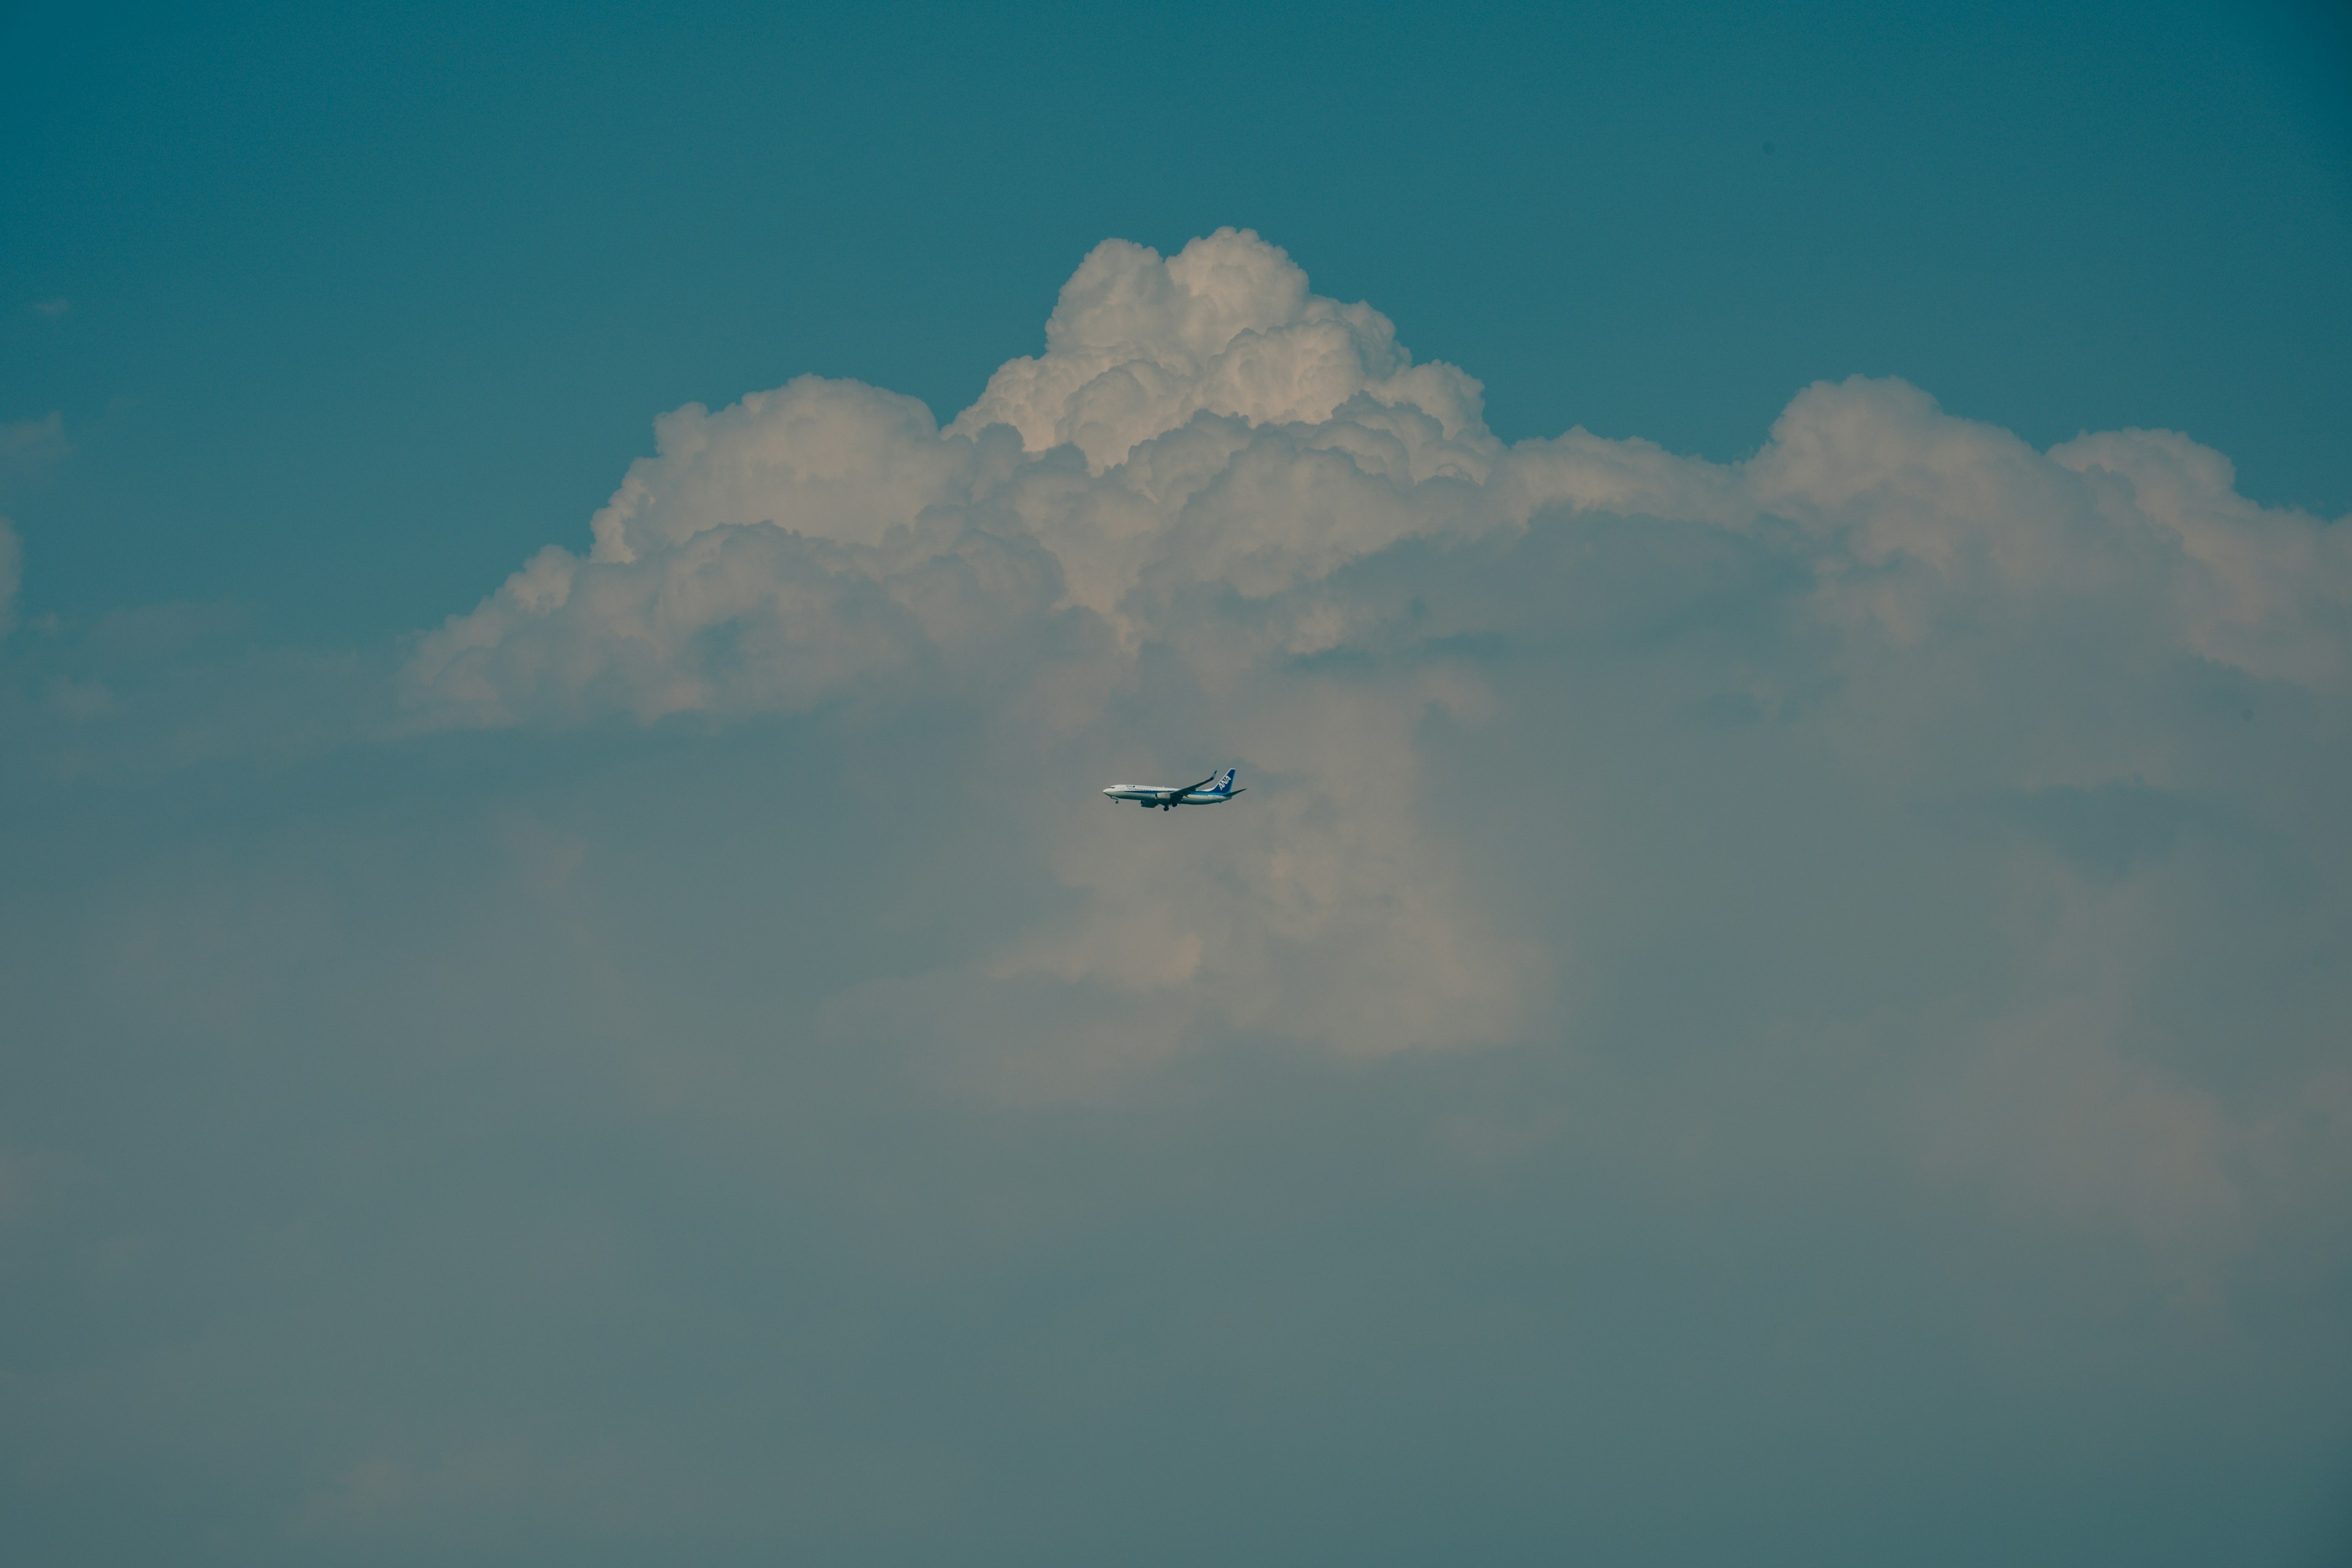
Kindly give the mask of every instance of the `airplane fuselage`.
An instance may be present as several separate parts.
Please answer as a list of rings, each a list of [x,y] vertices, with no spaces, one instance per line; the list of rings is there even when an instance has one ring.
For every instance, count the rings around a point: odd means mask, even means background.
[[[1118,785],[1104,789],[1102,793],[1110,798],[1125,801],[1132,800],[1147,805],[1161,805],[1223,804],[1232,798],[1230,795],[1196,791],[1185,791],[1157,786]]]
[[[1245,791],[1234,786],[1234,770],[1227,770],[1221,780],[1213,777],[1186,786],[1114,785],[1100,792],[1107,797],[1123,802],[1131,801],[1147,809],[1157,807],[1166,811],[1179,805],[1223,804]]]

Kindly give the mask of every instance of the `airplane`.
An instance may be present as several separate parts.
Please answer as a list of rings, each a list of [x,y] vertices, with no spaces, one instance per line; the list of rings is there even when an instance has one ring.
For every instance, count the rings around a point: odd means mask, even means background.
[[[1172,789],[1157,786],[1115,785],[1101,791],[1106,796],[1121,801],[1136,801],[1144,810],[1156,806],[1164,811],[1184,805],[1223,804],[1245,790],[1234,787],[1235,770],[1228,768],[1221,778],[1214,774],[1193,784]]]

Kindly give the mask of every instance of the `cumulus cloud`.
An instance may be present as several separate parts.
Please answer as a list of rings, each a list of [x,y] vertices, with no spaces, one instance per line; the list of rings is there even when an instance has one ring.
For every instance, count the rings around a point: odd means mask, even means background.
[[[1722,652],[1675,700],[1822,728],[1825,745],[1890,788],[2000,791],[2182,782],[2180,734],[2145,717],[2079,724],[2084,684],[2149,696],[2198,668],[2334,706],[2345,691],[2352,532],[2237,495],[2227,459],[2171,432],[2117,431],[2040,452],[2008,432],[1953,416],[1904,382],[1855,379],[1801,392],[1752,458],[1723,465],[1579,431],[1506,447],[1484,426],[1477,382],[1451,365],[1414,363],[1378,310],[1319,297],[1284,251],[1228,229],[1167,257],[1119,240],[1099,246],[1061,291],[1042,355],[1010,361],[944,429],[920,403],[862,384],[806,377],[719,411],[678,409],[593,521],[588,553],[548,547],[478,608],[422,638],[406,676],[413,710],[428,724],[547,724],[954,703],[986,713],[998,747],[952,787],[1015,796],[1043,787],[1021,759],[1051,755],[1079,777],[1173,774],[1231,760],[1265,781],[1205,838],[1138,832],[1107,805],[1079,821],[1024,819],[1074,902],[959,973],[950,992],[1046,982],[1152,1008],[1153,1027],[1076,1033],[1139,1042],[1216,1022],[1363,1054],[1516,1038],[1560,1017],[1576,952],[1526,930],[1462,869],[1460,825],[1431,787],[1429,733],[1526,721],[1496,695],[1490,650],[1629,641],[1643,629],[1770,623],[1746,649]]]
[[[806,377],[717,413],[691,405],[656,422],[656,446],[594,519],[586,557],[551,545],[479,608],[425,637],[410,671],[415,701],[442,721],[500,723],[626,713],[784,711],[816,705],[919,664],[940,673],[1076,609],[1123,648],[1231,631],[1232,602],[1252,605],[1248,658],[1312,655],[1371,636],[1370,608],[1324,587],[1349,565],[1414,540],[1462,543],[1595,510],[1759,534],[1820,584],[1813,614],[1825,627],[1914,645],[1936,617],[1995,604],[2040,614],[2063,600],[2129,602],[2158,640],[2254,674],[2321,689],[2340,683],[2351,548],[2345,531],[2239,497],[2228,459],[2168,431],[2098,434],[2040,453],[2005,431],[1952,416],[1900,381],[1823,383],[1791,402],[1754,458],[1723,466],[1581,432],[1505,447],[1483,426],[1476,382],[1446,364],[1413,365],[1378,311],[1318,297],[1283,251],[1229,229],[1168,258],[1121,241],[1098,247],[1062,291],[1043,357],[1013,360],[944,431],[920,403],[857,384]]]
[[[1480,424],[1480,387],[1458,370],[1442,363],[1414,367],[1387,319],[1365,304],[1344,305],[1309,292],[1306,275],[1279,249],[1231,228],[1193,243],[1167,260],[1148,248],[1115,239],[1097,247],[1066,286],[1047,325],[1045,355],[1016,358],[996,371],[979,401],[950,427],[967,436],[1000,423],[1016,429],[1029,451],[1074,445],[1096,472],[1125,460],[1137,446],[1206,413],[1238,416],[1253,424],[1321,424],[1359,395],[1384,405],[1408,405],[1438,420],[1446,437],[1465,436]]]
[[[1053,870],[1060,902],[1000,924],[963,960],[851,987],[830,1004],[837,1031],[937,1041],[950,1077],[1013,1097],[1087,1096],[1206,1037],[1290,1039],[1352,1058],[1554,1037],[1593,1046],[1626,1028],[1918,1041],[1922,1065],[1885,1115],[1912,1129],[1925,1169],[2049,1215],[2130,1235],[2183,1279],[2210,1282],[2291,1213],[2352,1197],[2325,1148],[2343,1096],[2322,1019],[2352,1001],[2317,969],[2280,981],[2296,1001],[2221,1005],[2184,983],[2248,941],[2291,948],[2352,915],[2266,845],[2298,842],[2305,864],[2352,872],[2352,846],[2313,784],[2343,752],[2352,674],[2352,528],[2242,497],[2225,457],[2167,430],[2095,433],[2042,451],[1895,379],[1816,384],[1795,395],[1753,457],[1720,464],[1581,431],[1506,446],[1484,426],[1476,382],[1450,365],[1415,364],[1377,310],[1318,297],[1283,251],[1226,230],[1166,258],[1122,241],[1098,247],[1063,289],[1042,356],[1012,360],[945,429],[913,400],[809,377],[720,411],[677,410],[594,521],[584,558],[555,546],[416,647],[408,697],[425,723],[500,725],[951,707],[982,715],[992,743],[947,786],[992,798],[991,824]],[[1230,760],[1259,786],[1213,823],[1141,824],[1087,797],[1094,782],[1195,773]],[[2261,1070],[2227,1065],[2248,1016],[2275,1020]],[[2257,907],[2250,938],[2211,911]]]

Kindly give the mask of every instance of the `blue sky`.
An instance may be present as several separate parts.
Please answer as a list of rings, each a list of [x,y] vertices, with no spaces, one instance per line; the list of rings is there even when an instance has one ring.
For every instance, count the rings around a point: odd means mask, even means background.
[[[1257,229],[1306,260],[1324,292],[1378,302],[1421,353],[1474,367],[1507,438],[1583,426],[1725,458],[1754,448],[1790,391],[1819,377],[1894,374],[2044,445],[2088,428],[2178,427],[2232,455],[2252,496],[2336,515],[2352,508],[2340,411],[2352,402],[2352,208],[2342,37],[2286,6],[1854,6],[1797,9],[929,8],[890,20],[777,6],[677,17],[614,8],[36,9],[11,19],[0,414],[65,416],[79,460],[5,504],[44,562],[26,603],[86,616],[127,599],[234,598],[300,638],[360,641],[448,613],[452,591],[577,523],[659,410],[819,371],[907,391],[950,416],[1005,357],[1034,350],[1040,291],[1106,236],[1171,248],[1225,223]]]
[[[2352,1542],[2352,834],[2340,802],[2352,747],[2352,55],[2321,7],[1804,7],[651,12],[459,7],[16,13],[0,26],[0,1555],[46,1563],[1790,1563],[2317,1564]],[[1234,766],[1248,794],[1217,809],[1143,816],[1096,792]]]

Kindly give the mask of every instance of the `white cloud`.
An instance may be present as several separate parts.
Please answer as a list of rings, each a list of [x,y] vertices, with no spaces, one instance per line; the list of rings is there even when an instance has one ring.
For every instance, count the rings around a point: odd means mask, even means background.
[[[1047,325],[1047,353],[1008,362],[950,429],[969,436],[996,423],[1013,426],[1029,451],[1075,445],[1096,472],[1127,459],[1137,446],[1206,413],[1265,424],[1321,424],[1359,395],[1383,405],[1408,405],[1437,420],[1446,437],[1482,434],[1478,384],[1450,365],[1412,366],[1387,319],[1363,303],[1346,305],[1308,292],[1307,277],[1284,252],[1249,233],[1223,229],[1165,259],[1148,248],[1115,239],[1097,247],[1066,286]]]
[[[1475,381],[1447,365],[1414,365],[1378,311],[1316,296],[1283,251],[1228,230],[1167,258],[1117,240],[1097,247],[1061,292],[1042,357],[1012,360],[944,430],[919,403],[860,384],[805,378],[719,411],[678,409],[593,522],[588,554],[549,547],[480,605],[419,641],[406,679],[423,723],[497,725],[950,707],[982,715],[991,745],[950,782],[1054,871],[1060,910],[993,929],[971,957],[837,997],[838,1026],[936,1033],[1017,1093],[1094,1092],[1106,1073],[1214,1032],[1289,1038],[1353,1057],[1575,1033],[1623,1000],[1626,932],[1659,887],[1686,889],[1668,929],[1704,928],[1734,888],[1694,850],[1626,879],[1590,842],[1676,798],[1740,812],[1739,779],[1693,796],[1677,773],[1733,753],[1693,751],[1677,723],[1762,724],[1748,755],[1825,835],[1884,812],[1963,932],[1994,930],[2069,879],[2137,873],[2128,847],[2074,866],[2061,839],[2000,865],[1921,847],[1918,815],[2044,798],[2184,802],[2182,820],[2301,824],[2312,799],[2230,760],[2256,704],[2319,737],[2341,720],[2351,670],[2352,530],[2241,497],[2226,458],[2169,431],[2093,434],[2045,452],[1893,380],[1816,384],[1792,399],[1753,458],[1722,465],[1583,432],[1506,447],[1484,427]],[[2160,953],[2201,928],[2196,878],[2100,910],[2120,968],[2089,1012],[2078,973],[2036,976],[2014,955],[1971,980],[1956,960],[1905,1007],[1979,1019],[1948,1038],[1963,1124],[1934,1123],[1937,1169],[2047,1188],[2206,1263],[2230,1255],[2242,1210],[2221,1151],[2271,1148],[2272,1103],[2322,1094],[2304,1068],[2240,1106],[2184,1067],[2137,1064],[2132,1037],[2166,1027]],[[1209,823],[1147,822],[1089,797],[1093,784],[1232,762],[1257,789]],[[1771,821],[1733,844],[1702,816],[1687,828],[1730,858],[1779,854]],[[1430,734],[1484,754],[1540,759],[1465,782]],[[1554,883],[1510,871],[1519,821],[1546,847]],[[1869,947],[1885,913],[1867,902],[1831,940]],[[2341,864],[2341,832],[2313,853]]]
[[[1944,615],[2046,615],[2063,601],[2125,604],[2155,637],[2257,675],[2327,687],[2342,679],[2352,534],[2236,496],[2228,460],[2170,432],[2093,435],[2042,454],[2003,430],[1948,416],[1918,390],[1893,381],[1816,384],[1794,399],[1752,460],[1722,466],[1580,432],[1505,448],[1482,425],[1475,382],[1444,365],[1413,366],[1378,312],[1315,296],[1283,251],[1228,229],[1169,258],[1116,240],[1098,247],[1062,292],[1043,358],[1013,360],[944,431],[919,402],[860,384],[807,377],[716,413],[691,405],[656,421],[656,446],[595,518],[587,557],[550,546],[478,609],[424,638],[410,672],[416,702],[438,719],[495,723],[593,715],[799,710],[927,663],[938,674],[1076,608],[1117,635],[1123,649],[1233,629],[1196,601],[1205,588],[1262,605],[1254,655],[1312,653],[1364,634],[1366,608],[1321,588],[1339,571],[1412,539],[1460,542],[1525,530],[1537,516],[1600,511],[1760,533],[1819,579],[1822,624],[1915,644]]]

